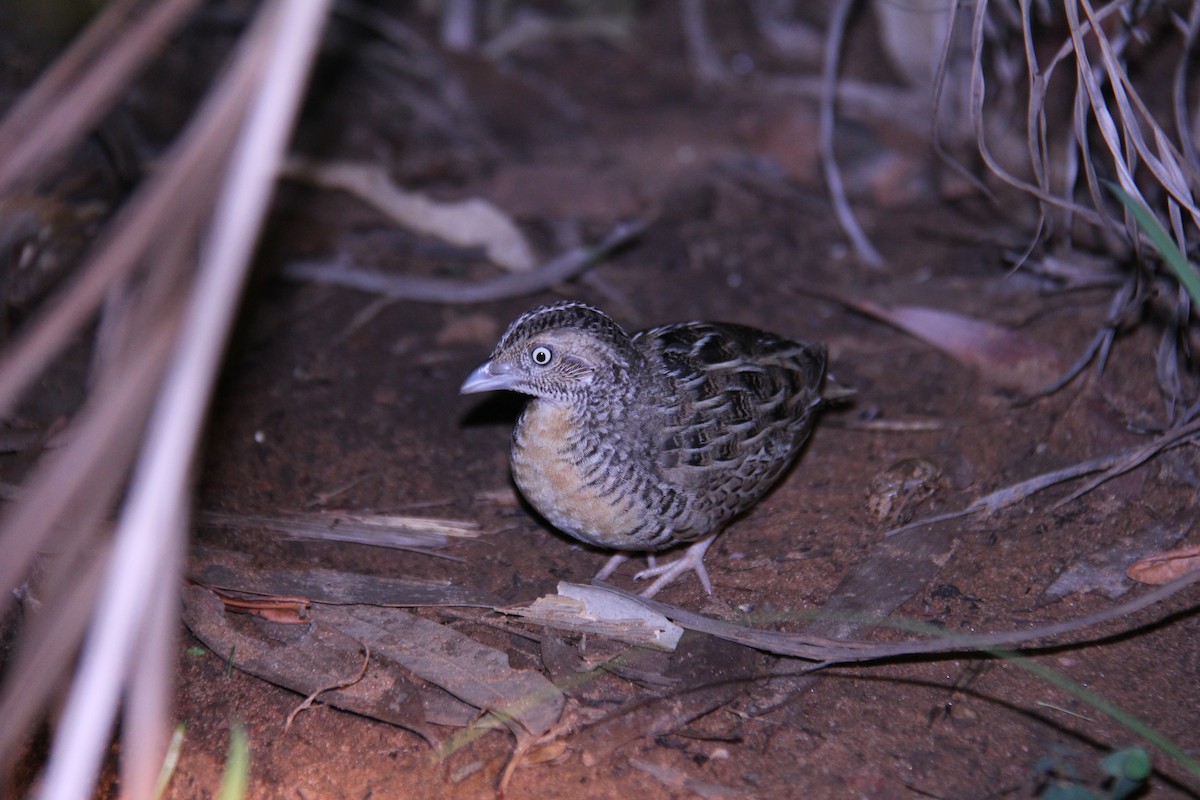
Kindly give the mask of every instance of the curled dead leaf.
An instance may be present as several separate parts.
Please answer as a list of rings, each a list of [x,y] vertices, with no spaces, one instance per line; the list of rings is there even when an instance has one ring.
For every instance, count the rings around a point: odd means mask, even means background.
[[[1128,568],[1127,575],[1131,580],[1150,585],[1164,585],[1200,568],[1200,546],[1192,546],[1167,551],[1139,560]]]
[[[249,598],[236,597],[215,591],[223,604],[226,611],[253,615],[280,624],[309,624],[311,620],[311,601],[302,597],[271,597]]]
[[[565,754],[568,747],[566,741],[556,740],[532,747],[525,755],[523,759],[523,765],[528,765],[546,763],[557,760]]]

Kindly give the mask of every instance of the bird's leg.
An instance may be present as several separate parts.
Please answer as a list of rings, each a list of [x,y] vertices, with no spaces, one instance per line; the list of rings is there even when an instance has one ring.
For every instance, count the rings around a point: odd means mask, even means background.
[[[611,557],[594,577],[593,580],[605,580],[623,563],[630,560],[631,556],[624,552],[619,552]]]
[[[711,582],[703,563],[703,557],[717,535],[714,533],[689,545],[683,555],[676,560],[641,571],[634,576],[636,580],[657,576],[657,578],[648,588],[641,592],[641,596],[650,598],[680,575],[688,571],[694,571],[707,593],[712,594]]]
[[[622,564],[636,556],[629,551],[622,551],[611,557],[602,568],[594,577],[593,580],[605,580]],[[652,569],[656,567],[657,562],[654,554],[646,554],[647,566]]]

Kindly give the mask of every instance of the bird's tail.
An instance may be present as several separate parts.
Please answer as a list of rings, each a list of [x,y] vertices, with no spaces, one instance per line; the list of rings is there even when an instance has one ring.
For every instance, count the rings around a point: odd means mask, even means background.
[[[820,398],[821,406],[847,405],[853,403],[858,390],[840,383],[832,374],[827,374]]]

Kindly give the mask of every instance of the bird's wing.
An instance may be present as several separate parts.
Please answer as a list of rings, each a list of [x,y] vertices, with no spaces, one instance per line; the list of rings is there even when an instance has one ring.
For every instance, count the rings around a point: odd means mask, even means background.
[[[800,344],[747,327],[720,323],[687,323],[651,329],[637,334],[632,339],[658,373],[668,400],[661,409],[656,451],[659,470],[668,481],[695,491],[698,512],[718,515],[723,519],[740,512],[767,490],[792,461],[811,428],[825,369],[825,347],[820,344]]]

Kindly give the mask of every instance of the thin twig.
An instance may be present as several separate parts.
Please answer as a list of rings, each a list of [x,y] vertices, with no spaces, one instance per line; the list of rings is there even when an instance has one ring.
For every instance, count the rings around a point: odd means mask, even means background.
[[[357,675],[347,680],[334,682],[316,689],[288,714],[284,727],[285,733],[289,730],[297,715],[302,711],[310,707],[318,696],[326,692],[347,688],[358,683],[366,676],[370,662],[371,652],[369,646],[359,641],[363,651],[363,663]]]
[[[1050,510],[1056,510],[1090,492],[1102,484],[1139,466],[1163,451],[1188,442],[1200,433],[1200,420],[1178,427],[1164,436],[1142,447],[1127,451],[1121,458],[1104,470],[1104,472],[1070,495],[1056,503]]]
[[[929,418],[890,419],[886,418],[874,419],[856,419],[852,418],[845,420],[830,420],[821,423],[826,426],[845,430],[890,433],[904,433],[942,431],[948,426],[942,419]]]
[[[1130,279],[1124,283],[1114,295],[1109,308],[1107,317],[1083,353],[1065,373],[1053,382],[1018,401],[1018,405],[1026,405],[1038,399],[1054,394],[1073,381],[1096,357],[1098,352],[1103,354],[1098,365],[1098,375],[1102,370],[1107,354],[1122,319],[1127,315],[1129,307],[1137,300],[1136,295],[1137,283],[1136,279]]]
[[[495,278],[479,282],[389,274],[322,262],[292,262],[282,267],[281,276],[292,280],[323,283],[381,295],[390,299],[453,304],[481,303],[535,293],[577,277],[610,253],[640,235],[648,225],[647,220],[619,223],[594,247],[573,249],[528,272],[504,274]]]
[[[1085,494],[1106,481],[1125,473],[1163,451],[1188,442],[1200,435],[1200,419],[1193,419],[1145,445],[1081,462],[1032,477],[983,496],[962,509],[918,520],[888,531],[885,535],[892,536],[909,530],[982,512],[992,513],[1022,501],[1043,490],[1064,482],[1099,472],[1104,473],[1086,486],[1054,506],[1056,508]]]
[[[837,85],[840,57],[849,16],[856,0],[838,0],[832,11],[826,39],[819,127],[819,148],[822,166],[834,210],[840,226],[849,239],[858,257],[871,268],[882,269],[885,265],[885,261],[861,228],[848,202],[834,151],[834,141]]]
[[[683,627],[779,655],[791,656],[828,665],[871,661],[915,655],[964,652],[1027,645],[1031,642],[1042,642],[1041,647],[1061,647],[1064,643],[1047,641],[1122,618],[1159,603],[1200,582],[1200,570],[1185,575],[1128,602],[1088,615],[1025,630],[968,636],[939,631],[929,640],[886,643],[833,639],[802,633],[790,633],[752,628],[718,620],[600,583],[592,584],[637,601]],[[903,624],[894,620],[891,626],[907,630],[926,629],[930,626]],[[1112,636],[1111,632],[1071,643],[1076,645]],[[889,626],[888,620],[871,619],[859,621],[876,626]],[[1138,627],[1155,624],[1156,620]]]
[[[687,52],[693,76],[700,84],[712,84],[729,82],[730,77],[712,42],[708,29],[704,0],[681,0],[679,5],[681,17],[681,25],[687,47]]]

